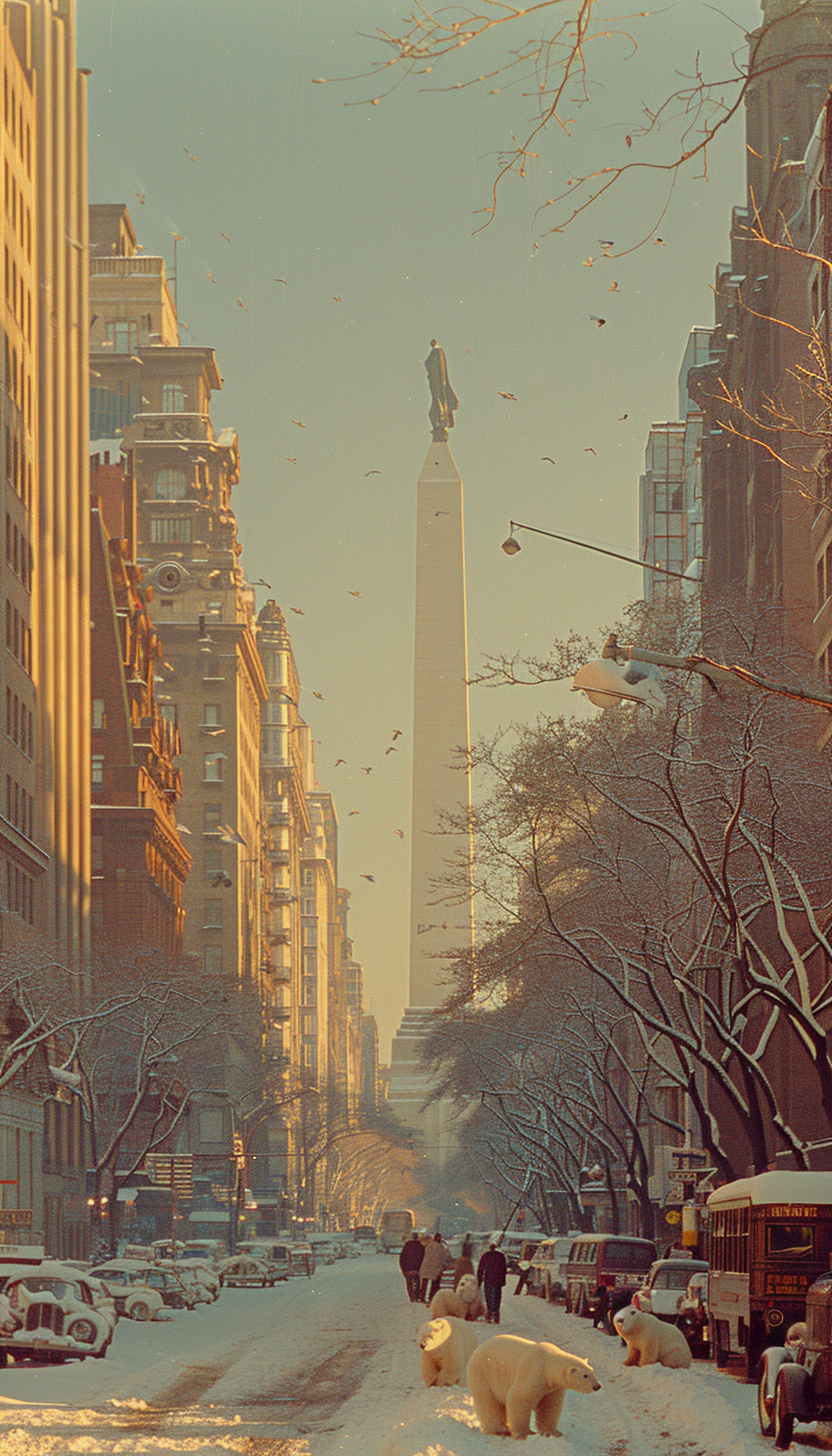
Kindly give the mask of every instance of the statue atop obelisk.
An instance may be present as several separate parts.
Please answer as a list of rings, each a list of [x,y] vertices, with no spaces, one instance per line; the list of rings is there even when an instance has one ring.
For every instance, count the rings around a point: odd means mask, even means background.
[[[462,482],[447,441],[459,402],[451,386],[444,352],[434,338],[425,363],[430,387],[432,440],[418,483],[414,687],[409,1006],[392,1048],[390,1102],[398,1115],[420,1131],[428,1159],[441,1164],[450,1147],[445,1108],[435,1104],[424,1116],[418,1112],[430,1088],[426,1074],[418,1065],[418,1052],[431,1012],[448,993],[445,968],[453,951],[473,947],[472,905],[465,886],[466,873],[470,887],[471,843],[467,826],[449,834],[447,820],[460,821],[470,808],[470,776],[466,757],[470,747]],[[454,904],[447,904],[443,883],[451,873],[459,880]]]

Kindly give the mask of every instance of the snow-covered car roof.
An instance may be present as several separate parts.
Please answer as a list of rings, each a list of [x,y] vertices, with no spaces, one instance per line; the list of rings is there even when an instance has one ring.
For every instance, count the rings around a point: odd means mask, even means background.
[[[71,1266],[58,1261],[45,1260],[37,1264],[0,1265],[0,1278],[8,1283],[21,1278],[27,1277],[60,1279],[68,1283],[86,1279],[87,1273]]]
[[[767,1204],[787,1205],[792,1204],[832,1204],[832,1172],[792,1171],[771,1171],[728,1183],[712,1192],[707,1199],[707,1207],[736,1206],[747,1203],[756,1206]]]

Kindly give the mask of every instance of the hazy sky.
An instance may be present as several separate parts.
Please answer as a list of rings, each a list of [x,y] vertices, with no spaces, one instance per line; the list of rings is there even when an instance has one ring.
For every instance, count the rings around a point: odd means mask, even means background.
[[[408,5],[390,0],[78,0],[78,65],[90,67],[90,200],[129,203],[140,242],[173,262],[172,232],[180,232],[178,296],[183,341],[214,346],[225,383],[212,408],[215,428],[232,425],[239,431],[243,476],[234,496],[248,578],[264,577],[287,614],[304,691],[301,706],[317,737],[318,778],[335,794],[340,820],[340,880],[353,893],[351,929],[364,970],[367,1006],[379,1019],[383,1061],[407,999],[410,773],[416,482],[430,442],[425,361],[434,334],[446,350],[451,381],[461,403],[450,443],[464,482],[470,669],[488,652],[544,651],[572,628],[598,633],[641,588],[639,569],[531,537],[514,560],[499,551],[511,517],[637,554],[637,488],[649,423],[676,417],[678,369],[689,328],[711,322],[714,267],[726,254],[730,206],[743,200],[744,136],[736,123],[713,148],[707,181],[684,178],[653,242],[620,261],[581,266],[606,237],[623,251],[647,232],[664,204],[657,183],[637,174],[563,235],[546,234],[555,210],[535,211],[577,173],[627,157],[657,158],[669,139],[639,140],[643,104],[654,107],[692,66],[698,49],[717,77],[731,75],[730,55],[760,16],[754,0],[728,0],[724,15],[694,0],[627,23],[640,41],[637,55],[616,35],[589,48],[589,97],[570,136],[554,130],[537,141],[524,178],[508,178],[493,225],[475,235],[498,153],[532,114],[534,86],[498,76],[480,88],[435,92],[488,70],[512,40],[508,26],[483,54],[473,47],[374,105],[344,105],[380,95],[377,82],[344,82],[384,55],[370,37],[378,26],[395,34]],[[574,704],[560,689],[471,690],[472,733]],[[396,754],[384,755],[395,728],[405,730]]]

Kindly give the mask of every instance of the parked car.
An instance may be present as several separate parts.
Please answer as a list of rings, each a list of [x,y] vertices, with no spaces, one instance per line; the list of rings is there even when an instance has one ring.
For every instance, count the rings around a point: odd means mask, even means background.
[[[676,1323],[680,1302],[688,1286],[691,1275],[695,1272],[707,1272],[708,1266],[707,1261],[684,1258],[666,1258],[653,1262],[644,1282],[633,1294],[632,1303],[639,1309],[670,1323]]]
[[[596,1288],[603,1284],[621,1296],[627,1291],[636,1292],[656,1258],[656,1248],[653,1241],[634,1237],[605,1234],[583,1234],[575,1238],[569,1255],[566,1276],[566,1309],[581,1316],[589,1316]]]
[[[370,1246],[374,1249],[376,1242],[376,1230],[371,1226],[357,1226],[353,1231],[353,1239],[355,1243]]]
[[[171,1270],[182,1283],[192,1293],[195,1304],[200,1303],[211,1304],[219,1298],[221,1286],[218,1274],[205,1263],[192,1260],[174,1262],[159,1259],[158,1264],[160,1268]]]
[[[174,1271],[140,1261],[122,1259],[110,1261],[95,1268],[92,1272],[95,1277],[103,1281],[113,1296],[119,1313],[138,1320],[157,1319],[161,1306],[171,1309],[193,1309],[199,1301]],[[157,1304],[154,1293],[162,1304]]]
[[[285,1242],[274,1242],[268,1239],[255,1239],[241,1242],[238,1246],[238,1252],[249,1254],[265,1263],[268,1267],[271,1284],[288,1279],[291,1265],[290,1245]]]
[[[316,1266],[315,1250],[310,1243],[303,1241],[297,1241],[289,1244],[290,1264],[290,1275],[305,1275],[310,1278],[314,1273]]]
[[[187,1240],[178,1257],[179,1262],[189,1261],[193,1259],[208,1263],[212,1268],[216,1269],[220,1260],[227,1256],[227,1249],[223,1241],[218,1239]]]
[[[530,1261],[531,1270],[526,1286],[526,1291],[552,1302],[565,1297],[567,1286],[567,1267],[574,1240],[573,1236],[561,1236],[541,1240],[536,1247]],[[525,1256],[521,1250],[521,1257]]]
[[[710,1343],[708,1309],[708,1269],[694,1273],[691,1277],[685,1293],[679,1300],[676,1324],[684,1333],[693,1354],[707,1358],[710,1352]]]
[[[105,1357],[115,1329],[115,1313],[104,1306],[97,1307],[93,1289],[83,1274],[57,1261],[43,1260],[37,1264],[3,1266],[3,1290],[0,1296],[0,1365],[5,1366],[9,1359],[34,1359],[61,1362],[68,1358]]]
[[[769,1346],[763,1351],[758,1392],[758,1414],[763,1436],[773,1435],[776,1450],[787,1450],[791,1444],[795,1423],[832,1420],[832,1270],[815,1280],[806,1293],[805,1324],[796,1325],[794,1333],[787,1331],[785,1346]]]
[[[250,1252],[238,1252],[220,1262],[219,1275],[222,1284],[231,1287],[266,1287],[274,1283],[265,1260],[257,1257]]]

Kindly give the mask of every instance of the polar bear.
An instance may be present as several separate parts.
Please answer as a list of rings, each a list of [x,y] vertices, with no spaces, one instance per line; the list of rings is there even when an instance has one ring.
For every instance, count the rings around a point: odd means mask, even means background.
[[[505,1434],[506,1425],[511,1436],[523,1440],[531,1433],[530,1418],[534,1410],[537,1432],[543,1435],[556,1435],[566,1389],[590,1393],[600,1389],[600,1384],[591,1366],[580,1357],[570,1354],[547,1342],[535,1342],[511,1335],[500,1335],[486,1341],[475,1350],[468,1363],[468,1383],[481,1429],[485,1434]]]
[[[419,1347],[421,1352],[421,1374],[426,1386],[449,1386],[462,1383],[465,1379],[468,1362],[477,1345],[477,1336],[467,1321],[457,1318],[434,1318],[422,1325],[418,1332]]]
[[[429,1311],[432,1318],[438,1318],[451,1316],[462,1320],[475,1321],[485,1315],[485,1308],[480,1297],[475,1276],[469,1274],[462,1277],[456,1290],[440,1289],[434,1296],[430,1304]]]
[[[676,1326],[660,1320],[651,1314],[630,1305],[618,1311],[613,1320],[615,1328],[627,1344],[628,1354],[623,1363],[627,1366],[643,1366],[656,1363],[675,1369],[690,1367],[692,1358],[690,1348],[684,1335]]]

